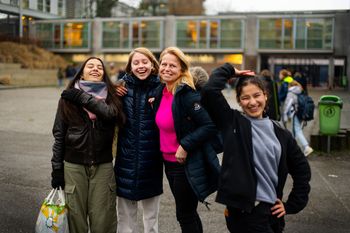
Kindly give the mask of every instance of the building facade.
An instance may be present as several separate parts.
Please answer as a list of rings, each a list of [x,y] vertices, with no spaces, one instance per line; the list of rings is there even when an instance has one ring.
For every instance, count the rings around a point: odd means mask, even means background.
[[[0,41],[7,39],[28,38],[29,34],[29,25],[33,20],[42,19],[64,18],[66,15],[66,0],[0,0]]]
[[[350,18],[350,11],[323,11],[321,12],[293,12],[281,14],[271,13],[252,13],[212,16],[175,16],[153,17],[76,19],[33,21],[31,25],[31,34],[42,46],[55,52],[69,56],[77,62],[92,54],[101,56],[108,62],[114,62],[122,66],[126,63],[128,54],[133,48],[141,46],[148,47],[157,55],[167,46],[178,46],[189,56],[193,64],[203,66],[209,71],[214,67],[225,62],[231,62],[242,68],[255,70],[257,72],[268,67],[274,74],[276,79],[279,69],[286,68],[303,73],[308,79],[310,85],[316,87],[330,87],[347,86],[350,68],[349,62],[350,52],[350,29],[348,25]]]

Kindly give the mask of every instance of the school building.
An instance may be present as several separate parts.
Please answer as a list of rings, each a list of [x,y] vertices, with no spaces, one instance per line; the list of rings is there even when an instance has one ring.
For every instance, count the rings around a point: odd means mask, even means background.
[[[280,69],[287,68],[293,71],[299,71],[307,77],[309,85],[316,88],[341,87],[349,88],[350,70],[350,10],[335,10],[333,11],[286,12],[259,12],[239,13],[235,12],[214,16],[181,16],[131,17],[98,18],[86,19],[32,19],[26,23],[26,32],[29,38],[41,46],[56,53],[64,56],[75,62],[80,62],[92,55],[100,56],[107,62],[114,62],[120,67],[125,66],[130,51],[134,48],[141,46],[147,47],[158,56],[165,47],[176,46],[182,49],[189,57],[193,65],[201,65],[209,71],[214,67],[225,62],[230,62],[236,64],[238,68],[251,69],[257,72],[267,68],[273,72],[276,79]],[[61,4],[51,9],[58,15]],[[58,4],[60,0],[54,0]]]

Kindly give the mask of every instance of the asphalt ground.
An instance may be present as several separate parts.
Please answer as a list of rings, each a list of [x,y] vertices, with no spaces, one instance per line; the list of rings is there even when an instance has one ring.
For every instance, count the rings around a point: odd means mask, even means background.
[[[53,88],[32,88],[6,89],[0,88],[0,233],[34,232],[35,222],[42,202],[50,190],[50,178],[51,166],[50,161],[52,154],[51,150],[53,139],[51,132],[58,99],[62,89]],[[311,233],[350,233],[350,151],[332,152],[329,154],[317,152],[308,157],[312,171],[310,200],[306,208],[299,214],[286,217],[286,228],[285,232],[290,233],[306,232]],[[220,232],[227,232],[223,212],[224,206],[214,202],[215,192],[207,199],[211,204],[209,212],[201,203],[198,208],[203,224],[204,232],[209,233]],[[181,232],[176,219],[174,202],[166,179],[164,179],[164,193],[161,198],[159,222],[160,233]],[[350,128],[350,92],[338,91],[335,93],[344,99],[344,106],[342,110],[341,128]],[[316,115],[315,121],[309,123],[305,130],[307,135],[318,131],[318,120]],[[335,94],[325,91],[311,91],[316,103],[320,95],[327,94]],[[235,106],[233,93],[225,92],[231,104]],[[291,181],[289,178],[285,191],[285,199],[291,186]],[[141,227],[142,214],[140,214],[139,222]]]

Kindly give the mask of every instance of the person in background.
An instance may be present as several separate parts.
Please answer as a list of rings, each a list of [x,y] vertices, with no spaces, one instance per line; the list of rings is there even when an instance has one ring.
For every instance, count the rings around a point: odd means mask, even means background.
[[[109,76],[112,82],[113,83],[115,84],[117,82],[118,78],[118,71],[114,62],[111,62],[109,65]]]
[[[304,76],[299,72],[295,72],[293,78],[296,81],[301,84],[302,88],[303,88],[303,92],[307,95],[308,94],[307,85],[307,80],[305,76]]]
[[[135,233],[139,232],[137,222],[138,203],[142,205],[143,213],[143,227],[145,233],[158,233],[158,219],[160,200],[160,196],[163,192],[162,179],[163,181],[163,163],[159,143],[159,135],[157,126],[155,122],[155,114],[149,101],[150,98],[154,98],[156,88],[161,84],[157,75],[159,67],[158,63],[151,51],[146,48],[140,47],[135,49],[130,53],[126,67],[126,74],[118,82],[122,84],[117,87],[117,91],[123,99],[123,105],[127,120],[125,126],[119,130],[116,162],[114,167],[117,181],[118,209],[118,232],[123,233]]]
[[[189,70],[193,78],[194,84],[196,89],[199,93],[208,81],[209,79],[209,75],[206,71],[205,69],[200,66],[194,66],[189,68]],[[210,141],[211,145],[217,154],[222,153],[223,151],[223,147],[222,136],[219,131],[214,138],[213,136],[213,138]]]
[[[289,214],[294,214],[300,211],[307,205],[310,188],[309,184],[311,176],[310,168],[307,160],[289,131],[281,127],[275,122],[263,115],[267,102],[267,90],[261,78],[254,76],[253,72],[246,70],[241,71],[226,63],[212,72],[208,82],[202,90],[202,102],[214,122],[223,135],[224,149],[216,201],[226,205],[225,215],[228,231],[235,233],[255,233],[259,232],[270,233],[282,232],[284,227],[284,215]],[[236,86],[236,99],[244,113],[230,107],[222,92],[228,79],[239,76]],[[288,173],[293,180],[293,186],[286,201],[282,202],[283,190]]]
[[[301,84],[300,84],[295,80],[290,83],[289,84],[288,93],[285,101],[284,104],[283,118],[282,119],[285,125],[290,119],[292,122],[292,132],[294,136],[301,145],[305,156],[307,156],[313,152],[313,150],[309,145],[308,141],[306,139],[302,130],[302,127],[301,120],[297,117],[296,112],[298,108],[298,95],[302,93],[303,91]]]
[[[207,82],[209,78],[209,76],[207,72],[200,66],[194,66],[189,68],[190,74],[192,75],[194,84],[197,91],[200,91],[202,88]]]
[[[59,88],[63,87],[64,73],[64,72],[62,68],[63,67],[59,67],[57,71],[57,75],[58,85]]]
[[[279,101],[281,105],[282,105],[285,100],[286,97],[288,92],[288,84],[293,81],[293,78],[291,76],[291,72],[285,69],[282,69],[279,73],[280,85],[278,93]]]
[[[65,71],[65,75],[69,82],[70,82],[74,79],[76,72],[76,70],[73,64],[69,64],[66,68]]]
[[[207,166],[202,165],[205,158],[197,153],[201,148],[207,146],[206,141],[215,135],[217,131],[205,109],[201,107],[200,100],[200,95],[195,89],[193,78],[189,71],[189,62],[183,52],[179,49],[175,47],[168,47],[160,54],[160,61],[159,76],[164,85],[162,85],[153,103],[154,109],[156,113],[156,123],[159,129],[160,135],[160,148],[163,155],[166,175],[173,195],[175,200],[177,221],[180,223],[182,233],[194,233],[203,232],[202,223],[197,211],[198,201],[204,201],[204,198],[216,190],[217,176],[209,171],[209,167],[220,166],[218,161],[214,164],[211,159]],[[216,158],[215,150],[211,149],[212,152]],[[209,181],[214,183],[212,186]],[[212,178],[209,177],[213,174]]]
[[[278,88],[277,84],[273,79],[272,75],[270,71],[266,69],[265,69],[260,72],[260,76],[264,82],[267,90],[268,97],[268,101],[266,109],[266,114],[270,119],[279,121],[281,117],[280,116],[280,104],[278,96]]]
[[[51,184],[54,189],[60,187],[65,190],[68,209],[68,220],[70,233],[94,232],[115,233],[117,225],[116,216],[116,188],[112,160],[112,143],[115,124],[122,125],[124,121],[124,117],[121,100],[115,93],[114,87],[108,77],[102,60],[96,57],[90,57],[83,64],[72,81],[62,93],[59,102],[52,132],[54,137],[52,164],[52,177]]]

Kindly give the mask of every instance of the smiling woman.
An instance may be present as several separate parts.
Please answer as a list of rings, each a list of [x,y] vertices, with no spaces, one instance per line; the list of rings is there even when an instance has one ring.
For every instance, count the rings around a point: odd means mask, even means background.
[[[82,80],[96,82],[102,81],[104,73],[104,69],[102,63],[99,59],[90,59],[86,64],[83,71],[81,78]]]
[[[122,110],[121,101],[116,94],[113,86],[107,75],[102,60],[95,57],[91,57],[84,62],[72,81],[61,95],[52,132],[54,137],[52,164],[52,177],[51,184],[53,188],[63,187],[67,196],[67,204],[69,209],[68,218],[69,227],[71,232],[95,232],[99,231],[111,233],[116,233],[116,188],[112,162],[112,145],[115,126],[123,124],[124,116]]]
[[[292,135],[285,129],[265,116],[264,111],[267,101],[266,88],[261,78],[254,76],[252,72],[246,72],[238,70],[227,62],[213,71],[206,86],[204,86],[202,93],[202,103],[223,135],[224,147],[222,167],[216,201],[226,205],[225,218],[230,233],[251,232],[282,233],[284,226],[284,215],[289,214],[294,214],[300,211],[307,205],[310,188],[310,183],[311,174],[309,164]],[[236,109],[232,109],[221,92],[228,80],[233,77],[239,77],[236,87],[236,98],[243,110],[243,114]],[[283,191],[288,173],[293,178],[293,187],[286,201],[282,203]]]

